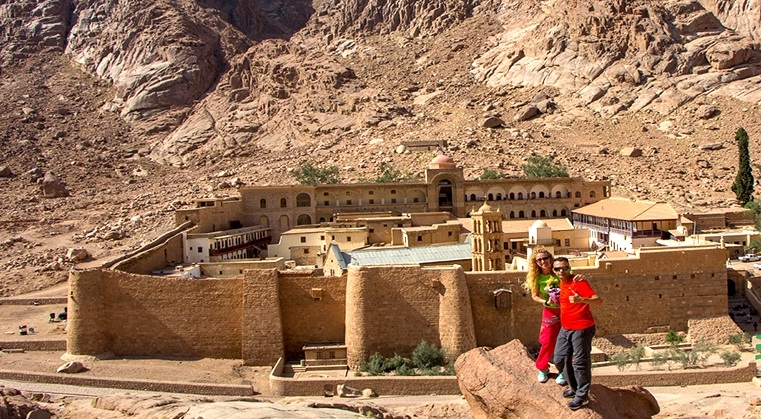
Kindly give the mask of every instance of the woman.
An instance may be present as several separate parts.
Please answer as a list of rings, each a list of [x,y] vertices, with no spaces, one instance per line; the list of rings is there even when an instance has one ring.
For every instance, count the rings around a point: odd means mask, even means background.
[[[523,287],[531,293],[532,299],[538,303],[543,304],[542,319],[539,336],[540,350],[535,363],[538,370],[538,381],[543,383],[549,380],[549,363],[553,354],[560,329],[560,308],[556,299],[551,300],[550,295],[551,288],[559,287],[558,279],[552,274],[553,256],[544,246],[539,245],[534,248],[528,268],[527,277]],[[566,381],[561,372],[556,378],[556,382],[560,385],[565,385]]]

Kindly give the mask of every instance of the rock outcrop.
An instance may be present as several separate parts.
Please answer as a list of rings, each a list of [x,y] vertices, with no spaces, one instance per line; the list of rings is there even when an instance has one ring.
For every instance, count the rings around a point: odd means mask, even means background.
[[[503,22],[504,31],[494,39],[494,45],[475,62],[474,74],[478,80],[496,88],[502,86],[549,86],[561,89],[565,96],[578,95],[580,103],[607,117],[627,110],[634,111],[650,109],[667,114],[700,95],[728,84],[761,74],[758,47],[756,43],[725,27],[720,20],[697,1],[668,1],[656,3],[638,0],[567,0],[548,3],[502,2],[498,13]],[[726,93],[761,100],[761,88],[750,88],[740,92]]]
[[[649,418],[658,413],[660,409],[654,397],[642,387],[610,388],[593,383],[590,392],[590,403],[581,410],[574,412],[565,406],[568,400],[562,397],[563,388],[555,385],[545,384],[536,381],[536,369],[525,348],[517,339],[494,349],[476,348],[460,356],[454,364],[460,388],[471,408],[473,416],[478,419],[487,418],[617,418]]]

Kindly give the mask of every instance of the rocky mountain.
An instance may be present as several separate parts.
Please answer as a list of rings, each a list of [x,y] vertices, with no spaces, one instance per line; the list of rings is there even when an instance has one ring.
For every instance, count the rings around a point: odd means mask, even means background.
[[[420,175],[433,152],[410,152],[401,143],[418,140],[447,140],[446,150],[474,178],[487,167],[520,177],[522,163],[530,154],[546,155],[567,166],[572,176],[611,180],[616,195],[668,200],[681,211],[702,211],[736,204],[730,188],[738,162],[733,133],[742,126],[750,133],[752,157],[761,151],[758,108],[761,62],[758,44],[761,4],[710,0],[565,0],[539,1],[493,0],[250,0],[137,0],[129,2],[110,0],[0,0],[0,121],[2,129],[1,181],[0,262],[8,274],[0,280],[2,293],[26,290],[25,273],[34,271],[46,284],[64,279],[67,263],[61,254],[68,245],[94,246],[90,253],[98,260],[135,247],[172,223],[171,211],[203,196],[235,194],[230,185],[294,183],[291,171],[304,163],[339,167],[342,181],[372,180],[386,163],[412,176]],[[44,198],[40,183],[50,171],[65,185],[68,196]]]

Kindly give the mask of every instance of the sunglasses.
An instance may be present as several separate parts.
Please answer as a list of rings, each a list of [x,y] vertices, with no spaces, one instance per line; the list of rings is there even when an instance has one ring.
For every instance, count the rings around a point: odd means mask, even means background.
[[[553,271],[558,272],[571,270],[569,266],[563,266],[561,267],[555,267],[554,266]]]
[[[536,262],[543,262],[551,260],[549,259],[551,258],[546,256],[544,257],[540,257],[536,258]]]

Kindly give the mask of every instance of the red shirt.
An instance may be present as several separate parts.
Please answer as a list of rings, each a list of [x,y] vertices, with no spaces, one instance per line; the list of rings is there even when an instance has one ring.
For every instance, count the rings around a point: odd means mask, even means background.
[[[564,329],[571,330],[582,330],[596,325],[589,305],[585,303],[570,303],[569,298],[575,291],[580,297],[588,298],[596,294],[587,281],[583,280],[577,282],[570,280],[565,282],[560,280],[560,315],[561,325]]]

